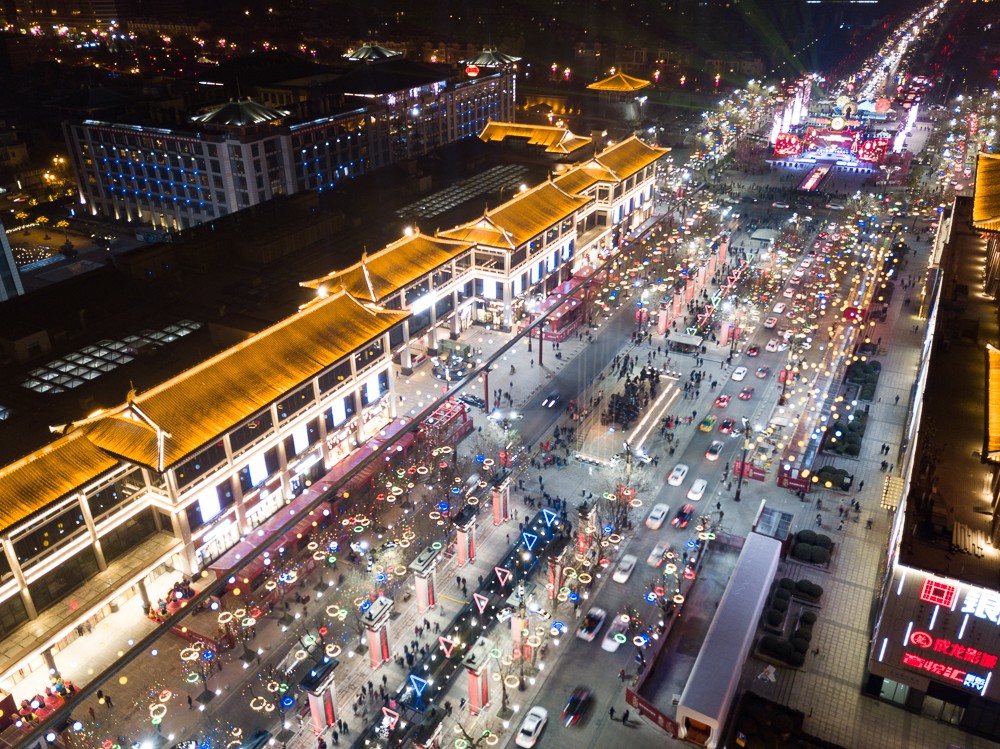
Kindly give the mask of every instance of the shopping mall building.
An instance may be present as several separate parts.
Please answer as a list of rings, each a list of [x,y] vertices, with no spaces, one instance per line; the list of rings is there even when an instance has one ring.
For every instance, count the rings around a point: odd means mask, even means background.
[[[886,477],[881,503],[894,517],[878,593],[865,688],[869,694],[931,718],[946,721],[995,740],[1000,739],[1000,675],[995,674],[1000,656],[1000,443],[1000,355],[996,300],[1000,269],[1000,157],[980,154],[974,199],[961,198],[945,213],[927,276],[923,311],[927,317],[926,337],[912,397],[910,416],[898,471]]]
[[[85,627],[135,595],[154,603],[182,573],[198,573],[295,499],[359,446],[372,444],[387,427],[397,429],[394,390],[395,371],[411,370],[474,322],[512,329],[528,311],[519,306],[557,294],[569,280],[598,273],[597,266],[618,252],[624,234],[651,216],[657,162],[666,152],[631,137],[488,211],[478,221],[430,236],[416,231],[352,266],[306,284],[317,289],[316,299],[294,315],[146,391],[130,393],[125,402],[52,429],[57,436],[49,444],[0,470],[0,651],[0,687],[16,694],[18,680],[38,668],[59,668],[59,651]]]

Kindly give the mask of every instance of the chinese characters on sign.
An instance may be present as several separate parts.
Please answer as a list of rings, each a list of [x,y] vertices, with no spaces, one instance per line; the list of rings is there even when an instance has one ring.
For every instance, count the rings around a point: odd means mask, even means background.
[[[924,631],[914,631],[910,637],[910,642],[918,647],[929,648],[943,655],[956,658],[989,669],[995,668],[998,661],[997,655],[983,651],[941,638],[934,638]]]
[[[926,602],[945,607],[950,609],[953,603],[956,592],[956,587],[930,578],[925,580],[920,593],[920,599]]]
[[[972,588],[966,595],[961,609],[962,613],[972,614],[978,618],[988,620],[996,624],[1000,624],[1000,594],[994,591]]]

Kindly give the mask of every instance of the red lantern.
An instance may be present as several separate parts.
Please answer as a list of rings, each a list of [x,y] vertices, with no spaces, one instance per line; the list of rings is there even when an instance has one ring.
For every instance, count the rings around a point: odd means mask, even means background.
[[[465,73],[470,77],[475,77],[479,75],[480,70],[478,66],[474,65],[468,65],[465,69]]]

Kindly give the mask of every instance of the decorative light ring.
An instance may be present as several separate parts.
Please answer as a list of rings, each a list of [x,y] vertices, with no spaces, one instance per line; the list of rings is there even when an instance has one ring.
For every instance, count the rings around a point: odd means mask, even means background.
[[[354,598],[353,603],[356,608],[360,608],[361,604],[367,599],[364,597],[359,596],[359,597]]]
[[[180,656],[182,660],[187,661],[195,661],[200,658],[200,654],[195,648],[191,647],[186,647],[180,652]]]
[[[416,534],[412,530],[408,530],[403,533],[403,539],[406,540],[411,541],[415,538]],[[440,549],[442,544],[436,541],[432,543],[432,547]]]
[[[504,682],[507,687],[517,687],[520,682],[517,676],[513,674],[509,674],[504,678]]]
[[[424,476],[429,473],[429,469],[425,466],[422,465],[417,467],[416,471],[417,475]]]
[[[642,506],[643,502],[639,498],[634,498],[629,501],[629,505],[633,508],[638,508]]]
[[[608,536],[607,541],[611,543],[616,545],[620,543],[622,540],[621,534],[613,533]]]
[[[161,720],[167,714],[167,705],[160,703],[155,703],[149,706],[150,717],[154,720],[159,719]]]
[[[331,658],[337,658],[342,652],[342,647],[335,643],[330,644],[326,645],[325,650],[326,655]]]
[[[581,584],[586,585],[592,582],[593,579],[590,573],[585,572],[579,574],[578,579]]]
[[[565,593],[559,592],[556,597],[557,601],[562,602],[567,602],[569,597],[567,593]]]
[[[677,572],[677,568],[676,564],[672,563],[667,563],[664,568],[665,573],[671,575],[675,574]]]
[[[174,694],[168,689],[162,689],[158,697],[159,701],[163,703],[167,702]]]
[[[320,561],[324,560],[327,556],[326,552],[321,550],[313,551],[312,558],[316,561]]]
[[[627,638],[624,634],[620,633],[616,633],[613,638],[616,642],[620,644],[624,644],[627,642]]]
[[[234,616],[232,612],[224,611],[219,614],[217,618],[219,624],[224,626],[233,620]]]
[[[495,466],[495,461],[491,458],[486,458],[483,463],[484,467],[491,468],[494,464]]]
[[[277,693],[279,690],[280,685],[275,679],[271,679],[265,685],[268,692]]]
[[[198,682],[200,678],[198,674],[194,672],[190,672],[185,678],[185,682],[193,684]]]
[[[360,525],[356,525],[353,529],[353,532],[360,534],[364,532],[364,527]]]
[[[408,571],[406,567],[402,565],[397,565],[394,569],[395,574],[401,577],[406,575]]]
[[[337,605],[330,605],[326,607],[325,612],[328,616],[332,618],[338,616],[340,610]]]
[[[613,493],[609,492],[604,492],[603,495],[602,495],[604,499],[610,500],[612,501],[616,499],[616,497]]]
[[[265,709],[269,702],[263,697],[257,696],[251,699],[249,704],[250,704],[251,709],[258,712]]]
[[[265,585],[265,589],[270,592],[270,591],[274,591],[277,587],[277,583],[273,580],[268,580]]]
[[[571,567],[566,567],[563,572],[565,578],[571,579],[576,578],[578,574],[575,568]]]
[[[437,520],[437,524],[438,526],[442,526],[445,525],[445,521],[443,520]]]
[[[431,511],[428,515],[429,519],[434,520],[440,519],[441,515],[439,511],[433,510],[435,511]]]
[[[502,678],[500,673],[499,672],[495,672],[491,674],[491,676],[493,680],[499,682]]]
[[[289,570],[286,574],[286,582],[289,584],[294,583],[298,578],[297,572],[294,570]]]
[[[494,746],[498,744],[500,739],[498,734],[494,733],[490,733],[485,739],[486,745],[490,746]]]
[[[700,524],[698,524],[694,529],[700,533],[704,531],[705,529],[704,525]]]
[[[411,545],[410,541],[404,540],[402,540],[398,542],[398,544],[401,548],[407,548]]]
[[[673,596],[672,600],[675,604],[679,605],[684,604],[685,598],[682,594],[678,593]]]
[[[478,487],[481,488],[485,488],[488,486],[488,482],[484,480],[480,480],[478,483]]]
[[[708,535],[710,535],[706,532],[702,531],[697,534],[697,538],[702,541],[708,540]]]
[[[632,643],[637,647],[644,647],[647,643],[645,639],[644,639],[642,635],[637,635],[633,638]]]
[[[318,543],[314,541],[310,541],[307,545],[307,550],[311,551],[315,551],[318,547]]]
[[[480,500],[476,497],[472,496],[466,499],[467,504],[471,506],[475,506],[478,505]]]
[[[608,540],[606,539],[605,539],[600,542],[600,547],[604,548],[608,547],[610,545]]]
[[[257,623],[257,619],[253,617],[245,617],[241,622],[241,626],[246,629],[253,627]]]
[[[342,526],[347,527],[353,524],[353,518],[345,518],[341,520],[341,522]]]
[[[391,491],[391,494],[396,497],[401,496],[404,492],[403,488],[398,486],[394,486]]]
[[[443,455],[447,455],[453,453],[453,447],[445,445],[439,448],[439,453]]]

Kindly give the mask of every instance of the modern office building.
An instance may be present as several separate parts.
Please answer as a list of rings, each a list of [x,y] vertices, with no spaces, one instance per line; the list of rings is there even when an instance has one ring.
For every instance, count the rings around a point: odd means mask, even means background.
[[[0,222],[0,302],[16,297],[24,293],[19,274],[11,249],[7,232],[1,220]]]
[[[124,403],[61,426],[52,442],[0,470],[0,687],[16,695],[19,679],[38,669],[60,668],[60,649],[77,636],[77,627],[95,621],[133,595],[154,602],[180,575],[198,573],[279,511],[296,513],[302,492],[361,445],[370,446],[386,428],[396,429],[393,367],[414,368],[488,309],[492,320],[513,326],[521,297],[538,297],[576,273],[617,253],[623,234],[650,213],[656,161],[666,152],[630,139],[610,147],[592,159],[488,212],[481,221],[433,236],[414,233],[357,264],[305,285],[318,289],[315,300],[294,315],[146,391],[130,394]]]
[[[191,116],[188,128],[168,129],[141,124],[88,120],[63,126],[81,204],[89,214],[173,233],[258,204],[278,195],[326,189],[372,170],[424,154],[440,146],[478,134],[491,119],[513,119],[513,71],[504,69],[478,78],[466,78],[439,68],[389,59],[339,76],[322,76],[265,88],[265,101],[278,103],[273,106],[246,99],[228,102]],[[291,109],[304,112],[321,111],[321,116],[292,118]]]
[[[995,295],[1000,279],[1000,202],[1000,157],[980,153],[974,200],[959,198],[940,224],[939,241],[928,271],[922,311],[927,315],[927,333],[911,404],[911,416],[902,454],[884,482],[882,507],[895,513],[879,590],[865,688],[869,694],[923,715],[948,722],[995,740],[1000,739],[1000,620],[1000,355]]]

